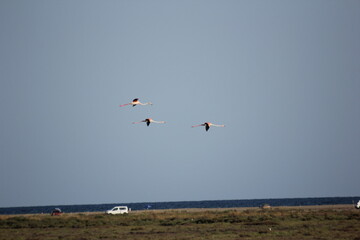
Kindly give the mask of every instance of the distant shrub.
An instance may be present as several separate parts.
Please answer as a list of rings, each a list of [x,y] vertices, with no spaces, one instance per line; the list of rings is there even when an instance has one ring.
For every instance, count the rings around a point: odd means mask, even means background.
[[[195,222],[197,224],[209,224],[214,223],[216,222],[212,219],[204,218],[199,218],[201,219],[196,219]]]
[[[263,209],[270,209],[271,208],[270,204],[264,203],[266,204],[261,205],[260,208]]]
[[[352,213],[346,217],[348,218],[346,219],[351,220],[360,220],[360,213]],[[360,240],[360,238],[358,239]]]
[[[15,229],[21,228],[25,228],[29,226],[29,222],[27,218],[25,217],[19,216],[15,216],[17,217],[8,218],[10,219],[5,220],[4,226],[8,228],[17,228]]]

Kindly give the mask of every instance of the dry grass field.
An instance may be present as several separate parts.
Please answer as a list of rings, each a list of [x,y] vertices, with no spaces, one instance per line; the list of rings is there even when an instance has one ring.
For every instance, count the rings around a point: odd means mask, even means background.
[[[284,240],[317,239],[337,239],[360,240],[360,210],[356,210],[350,205],[336,205],[334,206],[292,207],[279,207],[267,209],[249,208],[223,209],[193,209],[134,211],[129,214],[110,216],[103,213],[66,213],[61,216],[51,216],[47,214],[25,215],[12,215],[0,216],[0,240],[20,239],[25,240],[52,240],[67,239],[72,240],[115,239],[133,239],[137,240],[150,239],[187,239],[191,240],[210,239],[228,240],[233,239],[280,239]]]

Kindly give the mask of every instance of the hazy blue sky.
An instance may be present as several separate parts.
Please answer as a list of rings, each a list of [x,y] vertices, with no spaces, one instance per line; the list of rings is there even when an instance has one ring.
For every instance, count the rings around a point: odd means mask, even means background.
[[[65,204],[270,198],[345,196],[359,196],[360,140],[360,1],[356,0],[254,0],[122,1],[96,1],[0,0],[0,159],[0,207]],[[153,102],[154,106],[118,107],[118,105],[130,102],[133,98]],[[148,117],[168,123],[147,125],[131,123]],[[224,128],[190,128],[207,121],[227,126]]]

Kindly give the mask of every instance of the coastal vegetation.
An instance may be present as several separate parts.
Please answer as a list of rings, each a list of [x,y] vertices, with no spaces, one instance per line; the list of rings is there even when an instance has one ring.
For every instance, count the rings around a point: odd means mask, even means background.
[[[199,210],[195,209],[135,211],[124,215],[106,215],[102,213],[66,213],[60,216],[51,216],[47,214],[21,215],[12,215],[0,216],[0,240],[6,239],[37,240],[45,239],[49,240],[70,239],[84,240],[103,239],[134,239],[138,240],[147,239],[217,239],[221,240],[234,239],[286,239],[290,240],[301,239],[339,239],[360,240],[360,211],[349,207],[340,209],[334,208],[281,208],[259,209],[255,208],[249,209],[219,209]]]

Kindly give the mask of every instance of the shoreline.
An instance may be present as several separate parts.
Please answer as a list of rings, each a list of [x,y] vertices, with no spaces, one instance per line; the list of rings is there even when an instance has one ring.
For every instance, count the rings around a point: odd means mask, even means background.
[[[198,212],[231,211],[235,211],[239,212],[246,211],[260,211],[283,210],[315,210],[313,211],[320,210],[351,210],[360,211],[360,210],[355,208],[354,204],[337,204],[333,205],[315,205],[293,206],[270,206],[269,208],[251,207],[244,207],[222,208],[188,208],[166,209],[160,209],[138,210],[133,210],[129,212],[130,215],[134,214],[153,213],[183,212],[193,213]],[[8,214],[0,215],[0,219],[4,219],[12,217],[21,216],[50,216],[50,213],[30,213],[28,214]],[[63,212],[62,216],[87,215],[98,215],[105,214],[105,212],[99,211],[93,212]]]

